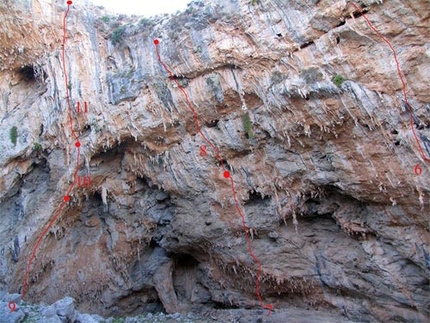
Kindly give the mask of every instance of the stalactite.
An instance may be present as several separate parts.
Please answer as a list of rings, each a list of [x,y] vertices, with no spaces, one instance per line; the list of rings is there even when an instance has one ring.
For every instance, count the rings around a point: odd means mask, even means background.
[[[104,205],[108,205],[107,200],[107,189],[105,185],[105,183],[103,183],[101,187],[102,192],[101,193],[102,201]]]

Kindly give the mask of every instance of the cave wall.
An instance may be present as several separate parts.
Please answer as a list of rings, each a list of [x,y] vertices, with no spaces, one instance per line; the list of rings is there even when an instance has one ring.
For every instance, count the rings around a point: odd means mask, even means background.
[[[182,92],[158,62],[153,41],[159,39],[160,56],[181,83],[197,113],[202,131],[218,149],[235,182],[235,190],[247,224],[253,252],[262,264],[260,291],[264,301],[278,308],[292,306],[329,309],[359,321],[424,322],[429,315],[429,219],[430,163],[422,158],[414,136],[392,52],[349,1],[262,1],[227,0],[214,3],[193,2],[185,12],[143,20],[138,17],[110,16],[110,23],[102,19],[107,12],[74,4],[68,17],[66,63],[70,84],[69,94],[74,106],[87,100],[89,113],[74,113],[74,128],[82,142],[79,176],[91,176],[91,186],[74,188],[68,205],[43,239],[30,271],[27,300],[49,303],[68,295],[74,297],[82,310],[108,315],[131,314],[163,308],[170,312],[191,310],[203,304],[228,308],[261,306],[255,294],[257,265],[249,253],[245,233],[229,187],[214,151],[208,147],[207,156],[200,156],[201,137]],[[0,242],[0,289],[4,292],[20,292],[31,252],[45,226],[56,212],[72,180],[76,159],[68,119],[61,53],[62,20],[66,6],[47,0],[0,4],[1,31],[0,108],[0,189],[1,229]],[[430,4],[424,0],[405,2],[356,1],[376,28],[395,48],[407,86],[408,100],[413,109],[413,126],[427,158],[430,140],[429,29]],[[112,42],[113,32],[122,24],[126,26],[119,40]],[[10,133],[13,126],[17,127],[16,143],[11,142]],[[336,86],[332,78],[340,74],[345,80]],[[250,125],[245,126],[245,114],[249,115]]]

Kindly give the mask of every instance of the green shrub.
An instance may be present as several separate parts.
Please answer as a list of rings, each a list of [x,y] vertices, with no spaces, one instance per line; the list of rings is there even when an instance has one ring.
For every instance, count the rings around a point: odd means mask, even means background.
[[[149,25],[150,21],[148,18],[142,18],[139,22],[140,25],[145,25],[143,26],[148,25]]]
[[[250,3],[251,5],[255,5],[255,4],[259,3],[259,0],[251,0]]]
[[[37,150],[41,150],[42,148],[41,144],[37,143],[34,143],[34,149]]]
[[[110,38],[113,45],[115,45],[120,42],[124,33],[126,29],[126,26],[121,26],[117,28],[112,32],[112,33]]]
[[[252,131],[252,124],[250,118],[249,113],[247,113],[242,116],[242,121],[244,130],[248,138],[250,139],[254,137],[254,135]]]
[[[106,23],[109,23],[110,19],[110,17],[105,15],[105,17],[104,15],[101,19]]]
[[[340,87],[341,85],[345,80],[341,75],[337,74],[332,78],[332,82],[337,86]]]
[[[14,125],[10,130],[10,139],[13,145],[16,146],[18,134],[16,125],[15,127]]]

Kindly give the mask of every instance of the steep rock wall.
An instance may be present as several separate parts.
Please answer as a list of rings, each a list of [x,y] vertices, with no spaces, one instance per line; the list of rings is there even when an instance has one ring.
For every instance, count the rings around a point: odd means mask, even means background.
[[[68,17],[66,63],[70,86],[65,85],[61,54],[62,22],[66,6],[43,0],[0,5],[2,23],[0,89],[2,96],[0,142],[1,187],[0,284],[3,291],[19,292],[32,249],[47,223],[57,211],[73,177],[76,159],[67,111],[66,90],[73,103],[88,101],[89,113],[74,114],[74,129],[82,142],[79,176],[90,175],[91,187],[73,189],[70,201],[43,240],[32,265],[26,299],[51,303],[67,294],[75,298],[81,310],[105,314],[133,314],[163,307],[170,312],[189,311],[204,304],[228,307],[259,307],[255,291],[257,266],[249,254],[243,228],[232,197],[232,192],[213,150],[208,147],[207,156],[200,156],[200,146],[204,144],[183,94],[157,60],[153,39],[160,39],[160,57],[180,81],[196,111],[203,132],[218,149],[235,182],[235,189],[252,236],[252,249],[263,265],[260,290],[265,302],[274,304],[275,309],[293,306],[331,309],[358,321],[424,322],[429,315],[429,163],[423,160],[415,140],[392,52],[349,1],[256,1],[228,0],[209,4],[195,1],[184,13],[147,20],[131,17],[100,18],[107,14],[100,8],[90,9],[74,4]],[[379,32],[386,36],[396,51],[406,81],[408,100],[413,109],[413,125],[423,147],[430,142],[429,27],[430,4],[426,0],[414,1],[356,1]],[[346,80],[337,87],[332,80],[337,74]],[[16,145],[11,138],[11,128],[17,127]]]

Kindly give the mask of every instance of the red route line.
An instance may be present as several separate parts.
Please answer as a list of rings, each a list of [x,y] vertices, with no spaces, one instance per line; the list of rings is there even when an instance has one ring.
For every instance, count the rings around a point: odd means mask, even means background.
[[[77,161],[75,169],[73,175],[73,182],[70,186],[65,195],[61,204],[58,209],[45,227],[42,233],[37,240],[35,245],[32,251],[25,273],[22,292],[21,299],[24,299],[27,290],[28,278],[32,263],[36,255],[37,250],[41,243],[43,239],[59,216],[60,216],[62,211],[70,199],[69,195],[74,187],[76,182],[79,165],[80,157],[80,147],[81,145],[76,134],[73,129],[73,122],[71,110],[71,106],[69,94],[68,82],[68,78],[65,60],[66,27],[66,21],[72,1],[67,1],[67,9],[63,19],[63,33],[62,52],[63,68],[65,80],[66,94],[66,98],[68,109],[68,115],[70,126],[71,131],[73,136],[76,141],[75,146],[77,149]]]
[[[259,289],[259,283],[262,270],[261,262],[258,258],[254,253],[252,249],[251,240],[249,236],[248,229],[245,220],[244,215],[239,205],[233,179],[229,171],[225,168],[223,160],[221,156],[218,148],[208,139],[202,131],[200,125],[198,121],[198,116],[190,101],[188,96],[186,92],[176,79],[165,63],[162,61],[158,50],[159,40],[155,39],[153,42],[155,46],[157,58],[160,63],[169,75],[172,80],[174,81],[179,89],[183,94],[185,98],[189,108],[192,112],[196,127],[199,133],[206,142],[215,152],[216,157],[219,161],[221,166],[224,171],[224,176],[226,179],[230,179],[230,182],[236,209],[240,216],[245,235],[247,242],[248,251],[254,261],[258,266],[255,292],[260,303],[263,308],[268,309],[268,317],[273,309],[273,304],[265,304],[262,299]]]
[[[408,109],[410,116],[410,124],[413,134],[418,146],[421,156],[425,161],[430,162],[430,158],[426,156],[423,150],[415,130],[414,125],[413,113],[412,108],[408,101],[406,90],[406,82],[404,79],[403,75],[397,56],[396,52],[389,40],[376,29],[364,13],[355,3],[349,3],[357,9],[366,21],[370,28],[388,45],[393,54],[394,59],[396,64],[397,70],[398,75],[402,84],[402,88],[404,99]]]

